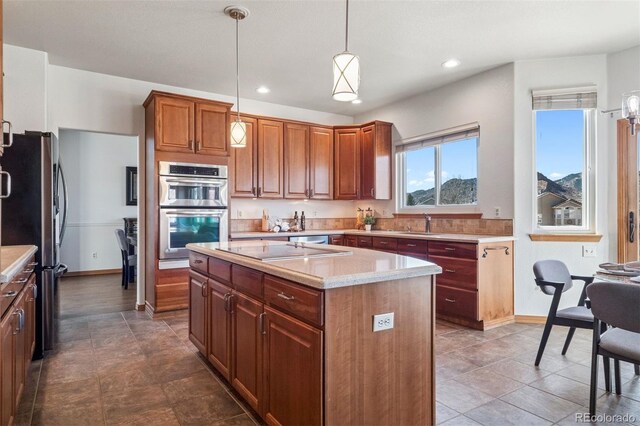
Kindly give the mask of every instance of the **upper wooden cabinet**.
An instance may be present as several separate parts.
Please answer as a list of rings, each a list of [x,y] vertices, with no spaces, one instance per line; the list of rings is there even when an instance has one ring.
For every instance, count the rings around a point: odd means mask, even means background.
[[[155,141],[155,150],[172,152],[219,156],[229,156],[229,112],[231,104],[211,101],[207,100],[152,91],[144,104],[147,109],[147,121],[151,119],[152,123],[147,122],[147,136]]]
[[[230,196],[241,198],[253,198],[257,197],[257,131],[257,119],[243,116],[242,121],[246,124],[247,140],[246,146],[242,148],[231,148],[230,155]]]
[[[284,126],[283,122],[271,120],[258,119],[258,166],[257,170],[258,178],[257,196],[265,198],[282,198],[284,193],[283,188],[283,172]]]
[[[351,200],[359,198],[360,188],[360,128],[347,128],[335,130],[335,199],[342,200]]]
[[[329,128],[315,127],[294,123],[285,123],[285,143],[284,180],[285,190],[284,197],[292,199],[333,199],[333,153],[334,149],[333,130]]]

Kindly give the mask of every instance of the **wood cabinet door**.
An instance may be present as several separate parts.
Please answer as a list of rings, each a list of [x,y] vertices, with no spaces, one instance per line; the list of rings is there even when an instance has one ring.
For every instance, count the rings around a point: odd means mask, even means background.
[[[230,183],[231,187],[230,196],[238,198],[253,198],[257,196],[257,120],[253,118],[242,117],[242,121],[246,124],[247,138],[247,143],[245,147],[241,148],[230,148]]]
[[[15,400],[14,373],[16,360],[15,357],[15,322],[17,318],[14,314],[14,310],[10,309],[6,314],[0,325],[0,333],[1,337],[0,348],[0,358],[1,400],[0,404],[1,410],[1,419],[2,425],[8,425],[12,422],[15,411]]]
[[[360,165],[360,199],[375,199],[376,160],[375,151],[375,125],[371,125],[362,128],[361,132],[360,155],[361,162]]]
[[[228,156],[230,143],[229,136],[228,109],[227,107],[215,104],[203,103],[196,103],[195,108],[196,113],[195,120],[195,128],[196,152],[200,154],[222,156]]]
[[[15,304],[16,320],[15,349],[14,385],[14,404],[16,404],[24,388],[25,380],[25,357],[27,350],[27,345],[25,329],[25,298],[26,294],[24,291]]]
[[[283,170],[284,126],[282,122],[269,120],[258,119],[258,196],[266,198],[283,198]]]
[[[190,270],[189,279],[189,339],[198,349],[203,355],[207,355],[206,335],[207,329],[207,305],[208,289],[207,290],[208,280],[205,276]]]
[[[158,96],[155,101],[156,105],[156,144],[155,148],[162,151],[181,152],[194,152],[194,131],[195,105],[193,101],[169,97]]]
[[[209,326],[208,331],[209,342],[207,358],[218,371],[228,380],[230,379],[231,355],[231,315],[229,314],[230,306],[231,288],[228,287],[210,278],[207,286],[209,290],[208,297],[208,306],[209,316],[207,322]]]
[[[358,199],[359,194],[360,156],[359,140],[360,136],[360,131],[357,127],[352,129],[339,129],[335,131],[335,199],[349,200]]]
[[[310,197],[309,188],[309,126],[292,123],[284,123],[284,197],[291,199],[306,199]]]
[[[334,135],[332,129],[319,127],[310,127],[309,170],[310,177],[309,188],[311,192],[310,198],[315,199],[333,199],[334,146]]]
[[[321,331],[268,307],[265,307],[265,325],[266,333],[264,345],[264,370],[263,379],[265,383],[263,417],[268,424],[295,425],[322,425],[322,402],[323,390],[322,385],[323,363],[322,342],[323,336]]]
[[[233,292],[232,331],[233,340],[231,383],[234,388],[238,391],[254,410],[260,412],[262,397],[262,345],[263,337],[260,326],[261,316],[263,312],[263,304],[238,292]]]

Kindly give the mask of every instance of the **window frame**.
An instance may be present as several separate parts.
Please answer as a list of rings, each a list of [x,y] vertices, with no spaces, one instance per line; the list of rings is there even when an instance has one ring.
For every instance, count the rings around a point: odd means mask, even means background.
[[[594,234],[596,230],[595,210],[596,202],[595,184],[596,180],[596,169],[595,158],[597,138],[597,108],[570,108],[560,109],[532,110],[532,151],[533,173],[531,178],[533,199],[532,208],[532,224],[533,234]],[[582,201],[582,226],[543,226],[538,224],[538,203],[537,130],[537,111],[566,111],[568,110],[582,110],[584,119],[584,149]]]
[[[473,138],[466,138],[427,145],[415,150],[430,148],[434,148],[434,175],[435,203],[432,205],[419,205],[409,206],[405,204],[407,195],[406,190],[407,187],[406,158],[407,151],[396,152],[396,193],[398,194],[396,202],[396,211],[400,213],[409,213],[424,212],[430,209],[441,210],[452,209],[457,211],[466,212],[477,211],[479,203],[479,159],[480,135],[472,137],[476,139],[476,185],[477,197],[475,203],[459,204],[440,204],[440,196],[442,181],[442,162],[441,147],[446,144],[450,144],[468,140]]]

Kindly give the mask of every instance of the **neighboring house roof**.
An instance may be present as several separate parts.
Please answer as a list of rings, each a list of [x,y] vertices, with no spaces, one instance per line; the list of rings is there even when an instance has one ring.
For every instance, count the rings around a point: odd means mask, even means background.
[[[552,196],[556,198],[562,202],[567,200],[567,198],[561,196],[551,192],[544,192],[540,194],[538,194],[538,199],[543,198],[548,196]]]
[[[581,203],[575,200],[571,199],[566,199],[566,200],[558,204],[553,206],[554,209],[561,208],[572,207],[576,208],[580,208],[582,207]]]

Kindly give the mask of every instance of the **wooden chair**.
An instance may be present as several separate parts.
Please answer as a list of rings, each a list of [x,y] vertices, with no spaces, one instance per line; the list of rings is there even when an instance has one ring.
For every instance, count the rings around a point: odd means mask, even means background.
[[[575,332],[575,328],[593,329],[593,313],[585,306],[586,292],[587,285],[593,282],[593,277],[572,276],[563,262],[556,260],[544,260],[534,263],[533,270],[536,283],[543,293],[553,297],[534,365],[539,365],[553,325],[570,327],[561,353],[565,355]],[[582,280],[584,284],[577,306],[558,310],[562,294],[572,288],[574,280]]]
[[[136,266],[137,262],[137,255],[129,255],[129,245],[125,235],[124,230],[120,229],[115,229],[115,234],[121,251],[122,259],[122,286],[126,289],[128,289],[128,283],[131,282],[134,274],[131,271],[131,267]]]
[[[640,364],[640,284],[630,284],[598,282],[587,286],[587,292],[594,317],[593,326],[593,344],[591,368],[590,401],[589,407],[590,415],[594,417],[596,409],[598,356],[602,355],[605,360],[611,357],[614,361],[616,394],[621,395],[620,361],[628,362],[635,364],[635,373],[638,374],[638,364]],[[603,322],[612,327],[603,332]]]

